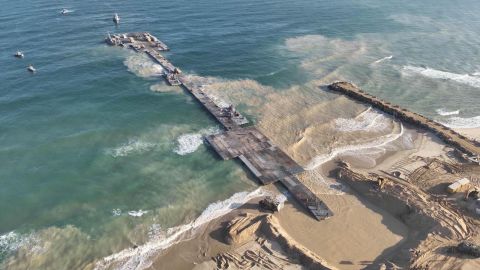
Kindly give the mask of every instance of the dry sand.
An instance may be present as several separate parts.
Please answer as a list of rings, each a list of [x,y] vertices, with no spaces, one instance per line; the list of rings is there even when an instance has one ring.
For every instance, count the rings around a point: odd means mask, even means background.
[[[476,140],[480,140],[480,128],[456,128],[455,130],[461,134],[465,136]]]

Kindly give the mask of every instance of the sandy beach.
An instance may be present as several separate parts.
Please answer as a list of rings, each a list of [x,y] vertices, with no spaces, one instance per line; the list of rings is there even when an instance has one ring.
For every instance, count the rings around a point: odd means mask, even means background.
[[[456,131],[465,136],[476,140],[480,140],[480,128],[457,128]]]
[[[395,252],[395,248],[403,243],[408,235],[408,227],[392,214],[370,203],[349,187],[327,177],[325,180],[339,185],[337,192],[321,182],[311,178],[316,174],[308,173],[300,177],[331,209],[335,213],[335,217],[319,222],[312,217],[292,198],[288,198],[280,212],[273,215],[277,220],[277,226],[282,229],[285,235],[302,245],[304,249],[325,261],[331,269],[357,269],[373,265],[377,266]],[[216,262],[211,259],[219,254],[234,253],[242,255],[248,245],[248,250],[265,250],[256,240],[261,236],[266,238],[265,234],[258,233],[241,246],[230,245],[225,242],[225,231],[228,223],[243,214],[248,213],[256,216],[269,214],[258,208],[258,201],[262,198],[257,198],[226,215],[211,221],[197,229],[194,235],[187,234],[176,244],[156,255],[153,265],[154,269],[211,269],[216,267]],[[273,238],[268,238],[268,245],[277,246],[278,253],[274,256],[283,256],[282,261],[287,260],[289,265],[283,265],[278,269],[299,269],[299,261]],[[333,161],[324,165],[320,173],[324,174],[335,167],[335,162]],[[384,160],[399,160],[410,153],[397,153]],[[276,186],[265,187],[271,192],[280,194],[283,188]],[[425,139],[422,146],[430,140]],[[236,269],[234,265],[229,269]]]
[[[311,189],[328,205],[335,214],[332,218],[319,222],[314,219],[292,198],[288,198],[280,212],[274,214],[276,229],[282,231],[283,235],[300,245],[306,254],[313,254],[330,269],[393,269],[394,263],[386,263],[391,259],[398,263],[408,264],[408,247],[422,243],[427,246],[436,241],[424,239],[425,235],[421,231],[428,230],[430,225],[407,222],[398,215],[399,205],[388,200],[379,205],[361,194],[362,189],[332,177],[329,173],[338,167],[338,158],[326,163],[314,171],[308,171],[299,177]],[[265,228],[259,230],[240,246],[226,244],[225,240],[228,223],[246,213],[256,216],[271,216],[258,208],[258,199],[254,199],[239,209],[208,223],[194,237],[176,244],[157,257],[154,264],[154,269],[240,269],[244,269],[241,262],[249,265],[246,254],[264,254],[265,258],[272,262],[271,269],[301,269],[299,258],[275,237],[264,233]],[[407,126],[407,131],[412,135],[414,146],[409,149],[388,151],[376,158],[376,166],[365,166],[361,156],[357,158],[349,156],[344,159],[351,163],[361,165],[355,168],[360,172],[387,172],[398,168],[401,163],[403,170],[413,171],[425,165],[425,160],[431,159],[448,160],[448,153],[451,149],[429,133],[419,133]],[[448,266],[466,269],[480,265],[478,261],[450,260]],[[269,186],[270,192],[279,193],[283,189],[276,186]],[[261,253],[275,246],[276,253]],[[250,269],[264,269],[258,265]],[[455,269],[453,268],[434,268],[438,269]],[[181,250],[182,256],[177,256]]]
[[[261,197],[250,200],[243,206],[180,235],[171,246],[154,253],[151,269],[295,269],[305,264],[305,258],[316,263],[306,269],[395,269],[415,265],[419,269],[428,269],[428,260],[412,257],[411,251],[439,258],[443,256],[433,252],[434,248],[442,248],[462,238],[476,236],[475,221],[466,220],[453,209],[440,208],[428,190],[438,190],[437,186],[457,178],[470,169],[459,169],[452,148],[431,133],[400,121],[376,109],[343,96],[333,94],[320,87],[300,89],[293,88],[280,93],[251,81],[217,82],[209,85],[204,89],[208,94],[231,102],[251,105],[246,110],[260,116],[256,127],[306,170],[297,175],[300,181],[331,209],[334,215],[327,220],[317,221],[279,184],[266,186],[270,194],[287,194],[287,200],[280,211],[272,215],[261,210],[257,204]],[[228,243],[229,229],[247,213],[253,216],[248,220],[260,220],[261,225],[257,228],[253,223],[242,229],[249,232],[240,245]],[[441,224],[468,229],[461,232],[450,232],[453,236],[436,238],[432,232],[444,233],[449,228]],[[394,181],[383,190],[376,184],[379,178]],[[477,137],[478,129],[458,131]],[[252,92],[234,90],[244,87],[254,88]],[[443,172],[440,168],[450,166],[454,168]],[[452,265],[465,265],[460,261],[452,261]],[[421,213],[425,207],[434,210]],[[260,93],[269,98],[263,100]]]

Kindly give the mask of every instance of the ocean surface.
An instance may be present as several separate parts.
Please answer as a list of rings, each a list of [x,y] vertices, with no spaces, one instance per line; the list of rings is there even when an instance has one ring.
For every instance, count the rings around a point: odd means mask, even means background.
[[[304,87],[311,81],[330,82],[340,79],[350,80],[371,93],[456,128],[480,128],[480,16],[480,2],[471,0],[459,1],[436,0],[414,1],[374,0],[306,0],[144,1],[66,1],[26,0],[22,1],[2,1],[0,12],[0,179],[0,269],[79,269],[102,268],[97,262],[134,245],[149,243],[160,249],[170,243],[172,233],[196,225],[192,221],[204,222],[223,213],[246,199],[260,194],[256,184],[235,161],[222,161],[203,144],[202,136],[219,132],[220,128],[202,108],[180,90],[166,85],[159,76],[161,69],[147,58],[124,49],[107,47],[102,40],[108,32],[149,31],[167,44],[172,50],[165,55],[187,74],[203,82],[222,82],[224,87],[246,87],[254,82],[275,92]],[[367,112],[360,121],[352,123],[342,118],[337,121],[339,132],[374,127],[378,115]],[[117,11],[122,19],[119,26],[113,25],[112,16]],[[25,59],[17,59],[12,56],[18,50],[24,51]],[[38,71],[31,75],[25,68],[32,63]],[[259,116],[254,111],[248,115],[254,122]],[[66,16],[59,13],[64,7],[70,11]]]

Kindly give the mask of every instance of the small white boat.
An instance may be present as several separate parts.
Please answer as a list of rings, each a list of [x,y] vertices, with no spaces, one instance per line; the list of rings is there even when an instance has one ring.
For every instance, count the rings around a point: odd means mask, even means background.
[[[17,51],[14,55],[15,57],[20,58],[24,58],[24,56],[23,52],[19,51]]]
[[[116,12],[113,18],[113,21],[115,24],[119,24],[120,20],[120,18]]]
[[[71,12],[69,10],[64,8],[64,10],[63,8],[61,12],[59,12],[63,15],[65,15]]]
[[[32,66],[34,65],[29,65],[27,68],[27,70],[33,73],[37,72],[36,71],[36,69]]]

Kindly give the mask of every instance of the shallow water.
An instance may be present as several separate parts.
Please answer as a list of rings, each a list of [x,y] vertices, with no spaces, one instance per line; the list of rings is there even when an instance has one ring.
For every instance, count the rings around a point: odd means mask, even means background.
[[[96,260],[166,232],[168,228],[193,221],[211,202],[227,199],[236,192],[255,189],[256,185],[234,161],[222,162],[202,144],[201,136],[218,130],[217,124],[188,96],[165,85],[157,76],[161,69],[143,57],[122,49],[110,48],[102,43],[106,32],[150,31],[173,49],[165,55],[186,73],[210,84],[206,89],[220,97],[234,102],[264,129],[268,128],[296,159],[315,166],[322,157],[350,149],[351,144],[364,146],[383,138],[389,139],[401,131],[400,126],[374,111],[363,114],[367,108],[347,102],[323,91],[317,86],[339,79],[350,80],[371,93],[455,127],[480,127],[480,68],[476,60],[480,50],[478,2],[424,1],[418,2],[368,0],[364,1],[254,1],[250,0],[161,2],[155,1],[55,1],[4,2],[0,14],[0,165],[0,259],[18,269],[35,260],[36,268],[60,269],[64,265],[74,268],[88,267]],[[305,140],[296,142],[290,135],[305,129]],[[115,11],[121,15],[121,24],[116,28],[110,19]],[[29,74],[25,67],[31,63],[38,69],[36,75]],[[14,59],[15,50],[23,50],[26,59]],[[63,7],[73,11],[64,17],[58,14]],[[355,140],[359,135],[370,140]]]

